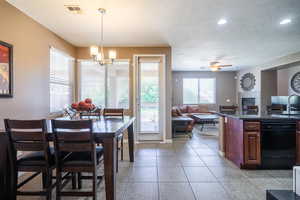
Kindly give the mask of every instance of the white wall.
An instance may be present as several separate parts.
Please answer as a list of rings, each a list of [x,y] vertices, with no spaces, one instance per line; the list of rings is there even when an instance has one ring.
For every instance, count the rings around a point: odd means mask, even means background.
[[[258,105],[260,111],[261,103],[261,69],[258,67],[253,67],[255,68],[244,69],[237,72],[236,86],[237,88],[237,101],[240,109],[241,105],[241,98],[256,98],[256,105]],[[247,73],[251,73],[255,76],[256,82],[255,80],[255,85],[253,89],[249,91],[244,91],[241,87],[240,83],[242,76],[246,74]]]

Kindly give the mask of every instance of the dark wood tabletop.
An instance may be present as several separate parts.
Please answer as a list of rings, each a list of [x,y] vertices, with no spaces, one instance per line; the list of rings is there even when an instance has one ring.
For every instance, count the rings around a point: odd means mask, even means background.
[[[81,119],[72,119],[75,120],[82,120],[89,119],[93,120],[93,132],[95,135],[95,137],[101,139],[106,138],[110,138],[115,137],[123,133],[127,128],[127,127],[135,121],[134,117],[127,116],[122,117],[100,117],[102,118],[97,117],[93,117]],[[47,123],[48,132],[52,134],[52,130],[50,120],[48,120]],[[55,120],[71,120],[71,119],[67,117],[68,118],[58,118]]]

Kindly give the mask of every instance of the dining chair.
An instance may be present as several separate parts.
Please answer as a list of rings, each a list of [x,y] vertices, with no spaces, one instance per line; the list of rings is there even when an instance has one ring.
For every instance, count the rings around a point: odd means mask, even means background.
[[[283,105],[267,105],[267,114],[281,114],[285,109]]]
[[[102,110],[100,107],[98,107],[94,110],[89,112],[82,112],[80,113],[80,117],[81,119],[85,117],[98,117],[99,119],[101,118],[101,114]]]
[[[124,118],[124,109],[122,108],[104,108],[103,111],[103,116],[106,117],[120,117]]]
[[[104,108],[103,110],[103,114],[104,118],[111,117],[121,117],[123,120],[124,116],[124,109],[122,108]],[[123,134],[121,134],[117,139],[117,147],[118,151],[121,151],[121,160],[125,159],[124,158],[124,141]],[[117,172],[118,170],[119,154],[117,151]],[[120,147],[119,145],[120,142]]]
[[[259,107],[256,105],[250,105],[252,106],[247,106],[246,113],[249,114],[258,114],[259,111]]]
[[[92,120],[52,120],[52,128],[54,135],[54,141],[56,164],[56,192],[57,200],[61,200],[61,196],[92,196],[93,200],[97,200],[97,185],[99,184],[98,179],[101,181],[102,177],[97,175],[98,169],[102,163],[103,148],[100,146],[96,146],[93,135],[93,124]],[[82,185],[82,179],[92,179],[93,186],[92,187],[92,191],[64,191],[63,189],[65,185],[62,181],[62,173],[77,173],[78,177],[78,188],[81,189]],[[92,176],[82,176],[82,173],[92,173]],[[71,152],[66,156],[61,156],[63,152]]]
[[[12,120],[6,119],[4,120],[6,131],[8,135],[10,143],[10,156],[11,166],[14,166],[14,181],[15,183],[14,188],[16,195],[37,196],[46,196],[46,200],[50,200],[52,195],[52,189],[54,188],[55,184],[52,183],[52,172],[55,167],[55,163],[54,152],[53,148],[50,148],[46,133],[47,133],[47,126],[45,120]],[[43,189],[39,191],[25,191],[19,190],[20,188],[39,175],[42,172]],[[18,184],[18,172],[32,172],[33,174]],[[17,159],[18,152],[25,154],[18,158]]]

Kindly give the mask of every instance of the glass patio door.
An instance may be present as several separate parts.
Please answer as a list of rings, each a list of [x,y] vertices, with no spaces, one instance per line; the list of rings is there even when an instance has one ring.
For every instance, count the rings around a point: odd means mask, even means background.
[[[160,120],[161,116],[160,111],[161,102],[160,93],[160,72],[161,65],[162,67],[161,59],[157,58],[142,58],[144,57],[138,59],[138,83],[137,106],[137,126],[138,140],[161,140],[161,127]]]

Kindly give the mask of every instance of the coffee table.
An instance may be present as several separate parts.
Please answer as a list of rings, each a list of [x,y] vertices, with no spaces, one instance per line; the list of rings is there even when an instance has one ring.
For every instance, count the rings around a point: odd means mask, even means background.
[[[177,132],[176,133],[176,129],[178,129],[180,127],[187,127],[193,120],[192,118],[186,117],[172,117],[172,126],[173,132],[173,136],[174,138]],[[187,128],[185,131],[185,134],[189,136],[191,139],[192,135],[192,131],[190,132],[187,131]]]
[[[291,190],[267,190],[267,195],[266,199],[269,200],[300,200],[300,196],[296,195],[296,193],[295,193]]]
[[[215,125],[216,124],[218,119],[219,119],[219,116],[214,114],[194,114],[190,116],[198,123],[202,125],[201,130],[202,131],[203,131],[204,125],[207,124],[211,124]]]

